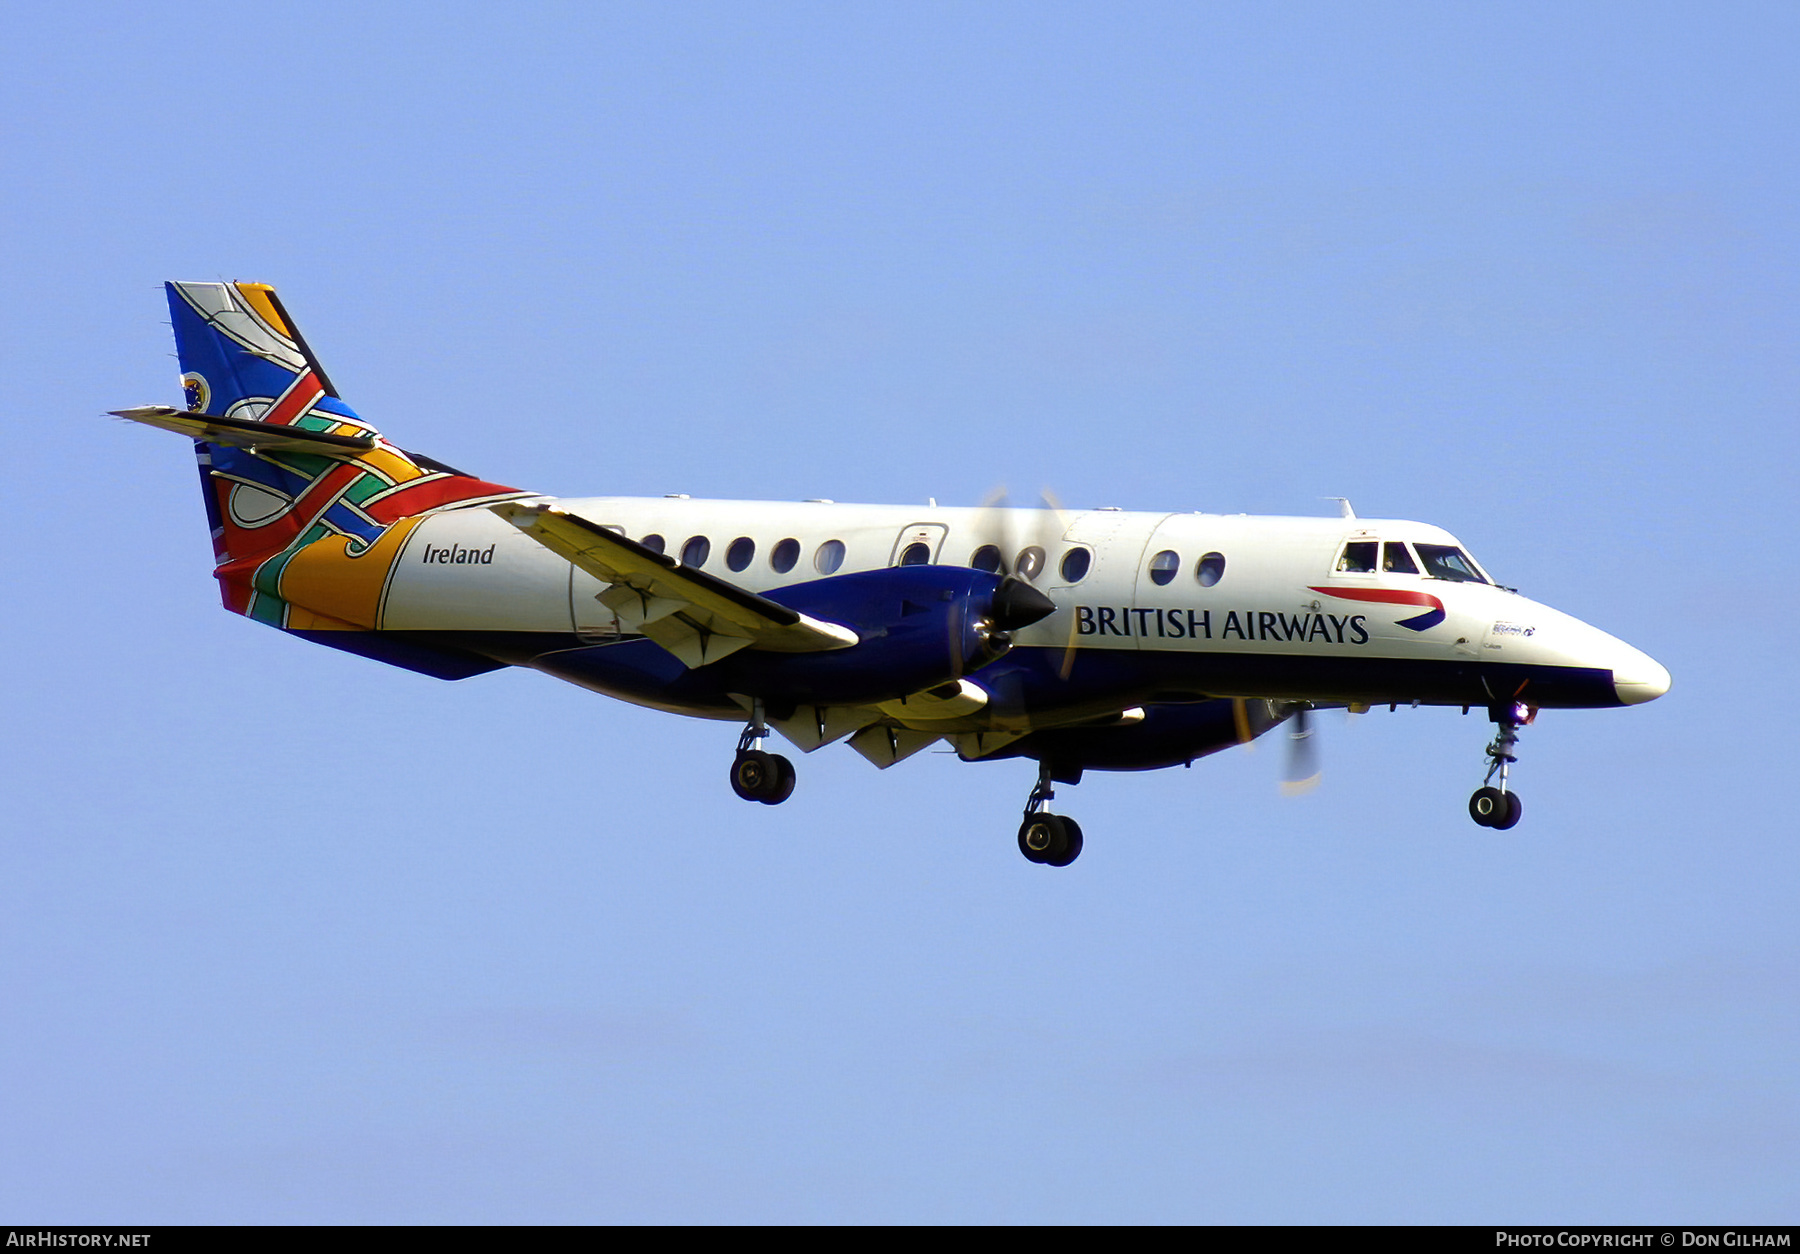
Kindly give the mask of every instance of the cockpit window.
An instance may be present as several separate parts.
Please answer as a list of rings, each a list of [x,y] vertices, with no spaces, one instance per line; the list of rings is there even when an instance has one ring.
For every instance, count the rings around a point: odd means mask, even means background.
[[[1374,573],[1376,566],[1378,545],[1377,541],[1370,540],[1347,542],[1336,566],[1337,573]]]
[[[1415,547],[1429,577],[1462,582],[1488,582],[1463,551],[1455,546],[1419,543]]]
[[[1384,544],[1383,551],[1382,568],[1384,572],[1395,573],[1418,574],[1418,568],[1404,543],[1391,541]]]

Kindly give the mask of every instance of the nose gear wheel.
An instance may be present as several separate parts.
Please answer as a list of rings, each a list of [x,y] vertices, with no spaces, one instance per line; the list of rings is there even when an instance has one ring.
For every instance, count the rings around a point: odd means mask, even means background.
[[[1536,712],[1527,706],[1515,703],[1491,708],[1490,714],[1497,728],[1495,739],[1485,748],[1489,763],[1483,786],[1476,790],[1469,800],[1469,814],[1476,824],[1498,830],[1509,830],[1522,818],[1522,803],[1517,794],[1508,790],[1509,767],[1517,760],[1518,727],[1531,722]]]

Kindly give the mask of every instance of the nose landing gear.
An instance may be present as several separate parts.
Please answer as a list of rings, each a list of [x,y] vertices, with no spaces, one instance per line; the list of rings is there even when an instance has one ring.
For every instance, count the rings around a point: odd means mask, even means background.
[[[742,799],[770,805],[780,804],[791,796],[797,780],[795,769],[785,756],[764,751],[762,746],[769,733],[764,721],[762,702],[754,703],[752,720],[741,735],[731,771],[731,784],[735,793]]]
[[[1495,739],[1485,750],[1490,762],[1483,785],[1474,792],[1469,801],[1469,815],[1478,825],[1505,831],[1515,826],[1522,816],[1522,803],[1517,794],[1508,790],[1508,769],[1515,761],[1519,727],[1530,723],[1535,716],[1535,710],[1521,703],[1493,707],[1490,713],[1497,727]]]
[[[1021,854],[1030,862],[1057,867],[1065,867],[1072,863],[1082,851],[1083,839],[1081,828],[1073,819],[1048,813],[1043,807],[1054,798],[1051,768],[1047,763],[1040,763],[1039,779],[1026,802],[1023,820],[1018,833],[1018,843]]]

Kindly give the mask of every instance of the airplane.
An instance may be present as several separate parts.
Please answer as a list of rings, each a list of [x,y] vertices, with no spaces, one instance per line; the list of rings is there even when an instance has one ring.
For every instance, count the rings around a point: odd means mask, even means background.
[[[1056,784],[1077,784],[1086,770],[1139,771],[1187,764],[1290,724],[1297,766],[1311,767],[1311,710],[1399,704],[1483,708],[1496,731],[1468,811],[1476,824],[1503,831],[1519,823],[1523,807],[1509,780],[1520,733],[1540,710],[1635,706],[1667,692],[1669,671],[1620,639],[1497,583],[1450,532],[1418,522],[1357,517],[1345,501],[1335,517],[930,506],[607,497],[556,498],[487,481],[392,443],[344,402],[272,287],[252,282],[166,284],[186,403],[113,412],[193,439],[224,608],[306,640],[449,681],[517,665],[656,710],[741,724],[730,784],[745,801],[779,805],[796,787],[792,761],[766,747],[772,731],[806,753],[841,740],[881,769],[944,741],[966,762],[1032,758],[1039,768],[1016,838],[1028,862],[1063,868],[1083,851],[1081,825],[1050,810]]]

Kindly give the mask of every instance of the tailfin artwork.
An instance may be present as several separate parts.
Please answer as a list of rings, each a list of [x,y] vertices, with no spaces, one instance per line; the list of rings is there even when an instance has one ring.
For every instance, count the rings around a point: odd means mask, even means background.
[[[422,516],[443,509],[510,499],[528,494],[464,474],[391,444],[343,401],[271,287],[258,283],[171,283],[166,284],[187,409],[154,407],[117,411],[117,415],[194,437],[223,603],[233,612],[315,639],[330,633],[374,631],[389,571],[407,535]],[[341,637],[320,640],[361,652],[367,649]]]

